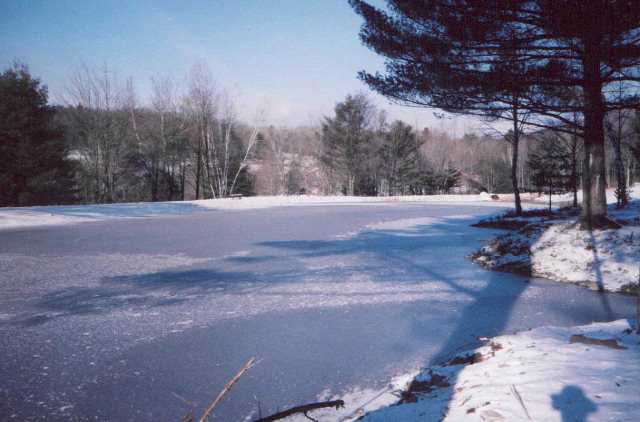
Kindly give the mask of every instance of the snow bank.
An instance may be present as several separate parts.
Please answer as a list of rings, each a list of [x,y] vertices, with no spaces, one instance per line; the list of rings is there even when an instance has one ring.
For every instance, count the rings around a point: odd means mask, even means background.
[[[610,217],[622,224],[622,228],[589,232],[579,229],[575,217],[557,214],[544,218],[540,217],[526,218],[507,217],[487,222],[500,224],[505,228],[516,229],[511,232],[493,239],[484,247],[472,256],[473,260],[490,269],[501,271],[514,272],[583,285],[595,290],[618,291],[633,291],[637,286],[640,270],[640,200],[634,200],[624,210],[618,210],[611,206],[609,212]],[[633,197],[638,198],[639,190],[637,184]]]
[[[590,232],[579,230],[574,223],[561,223],[549,227],[531,247],[531,261],[533,274],[547,278],[583,284],[595,289],[613,291],[629,291],[638,280],[640,268],[640,226],[629,226],[616,230],[607,230]]]
[[[484,346],[441,366],[425,369],[410,385],[410,390],[403,395],[405,403],[368,414],[364,421],[434,421],[443,419],[450,421],[575,421],[599,420],[636,421],[640,412],[640,336],[632,333],[630,321],[619,321],[569,328],[545,327],[514,335],[501,336],[493,339]]]
[[[98,221],[117,218],[140,218],[165,215],[176,215],[219,210],[247,210],[286,206],[306,206],[371,204],[388,205],[400,203],[472,203],[505,206],[492,201],[485,195],[438,195],[416,196],[376,197],[333,196],[318,196],[302,195],[300,196],[264,196],[173,202],[105,204],[60,206],[46,206],[0,209],[0,230],[4,229],[52,225],[68,224],[92,221]]]

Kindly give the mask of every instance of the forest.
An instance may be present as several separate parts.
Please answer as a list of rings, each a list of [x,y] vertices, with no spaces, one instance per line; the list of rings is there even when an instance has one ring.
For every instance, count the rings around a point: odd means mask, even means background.
[[[194,65],[183,87],[172,78],[152,78],[150,98],[139,98],[133,80],[120,80],[110,68],[79,68],[70,78],[64,104],[50,104],[45,82],[30,74],[27,64],[17,63],[1,73],[0,144],[4,164],[0,172],[0,206],[21,206],[53,204],[191,200],[246,195],[421,195],[451,193],[511,193],[517,185],[521,191],[545,193],[576,192],[581,188],[582,137],[546,128],[522,133],[513,172],[513,130],[502,132],[490,117],[481,130],[455,137],[443,129],[415,128],[402,121],[389,121],[384,110],[376,108],[367,94],[356,93],[336,102],[333,116],[324,116],[319,127],[276,127],[265,122],[251,124],[238,120],[236,107],[205,65]],[[627,187],[640,179],[640,118],[635,110],[612,111],[606,118],[607,185]]]

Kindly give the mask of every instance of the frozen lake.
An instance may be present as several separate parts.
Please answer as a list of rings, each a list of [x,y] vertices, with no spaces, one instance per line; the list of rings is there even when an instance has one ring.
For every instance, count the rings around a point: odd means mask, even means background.
[[[378,204],[289,207],[249,210],[212,211],[175,216],[118,220],[0,232],[0,420],[47,420],[178,421],[190,408],[180,397],[194,403],[199,413],[249,357],[256,356],[261,362],[244,377],[216,411],[214,420],[245,420],[291,406],[336,396],[348,401],[344,417],[378,396],[381,401],[392,399],[389,380],[439,360],[447,353],[476,344],[476,338],[547,325],[573,325],[632,316],[632,299],[616,295],[604,295],[569,285],[489,272],[464,259],[495,231],[469,228],[475,219],[499,209],[471,204]]]

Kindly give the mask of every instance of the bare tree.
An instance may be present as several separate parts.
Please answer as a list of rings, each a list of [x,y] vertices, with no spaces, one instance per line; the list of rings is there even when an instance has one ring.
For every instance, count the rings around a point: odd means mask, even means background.
[[[83,181],[85,193],[97,202],[112,202],[118,200],[119,177],[122,173],[128,133],[128,124],[126,116],[124,88],[115,74],[106,64],[97,71],[83,64],[72,76],[68,87],[66,101],[69,107],[73,128],[73,154],[79,159],[88,173],[87,178]]]
[[[152,90],[151,103],[149,108],[137,108],[136,103],[136,97],[131,79],[128,83],[128,97],[127,104],[135,140],[135,147],[130,153],[129,158],[135,166],[141,168],[144,172],[149,188],[151,200],[156,201],[162,198],[172,200],[179,193],[183,200],[186,165],[186,153],[184,133],[185,123],[178,109],[175,86],[171,78],[157,79],[151,79]]]
[[[192,133],[195,167],[195,181],[196,199],[200,198],[202,189],[206,188],[209,197],[224,197],[233,194],[243,173],[246,169],[247,161],[256,142],[257,134],[257,125],[244,134],[236,117],[233,104],[228,96],[223,92],[216,90],[211,73],[207,66],[203,64],[197,64],[191,71],[189,92],[184,102],[184,109],[192,125]]]

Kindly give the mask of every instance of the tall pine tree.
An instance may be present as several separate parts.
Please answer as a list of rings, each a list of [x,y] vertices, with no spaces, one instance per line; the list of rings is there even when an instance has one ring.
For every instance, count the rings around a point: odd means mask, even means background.
[[[416,182],[419,176],[418,167],[419,151],[421,143],[418,140],[411,126],[407,125],[400,121],[396,121],[391,126],[388,132],[385,133],[384,142],[380,150],[381,162],[383,173],[387,180],[389,185],[389,194],[394,195],[405,194],[410,186]]]
[[[354,96],[348,95],[344,102],[338,103],[335,108],[335,117],[331,118],[327,117],[322,125],[322,152],[321,161],[329,171],[333,179],[341,185],[343,191],[348,195],[354,195],[357,184],[362,176],[362,165],[365,153],[365,148],[372,138],[372,132],[370,126],[373,108],[366,96],[360,94]]]
[[[26,66],[17,64],[0,74],[0,155],[2,162],[0,169],[0,205],[9,206],[18,206],[69,202],[73,200],[73,166],[68,159],[68,152],[60,130],[56,129],[53,122],[56,109],[48,105],[47,87],[41,85],[39,80],[32,77]]]

